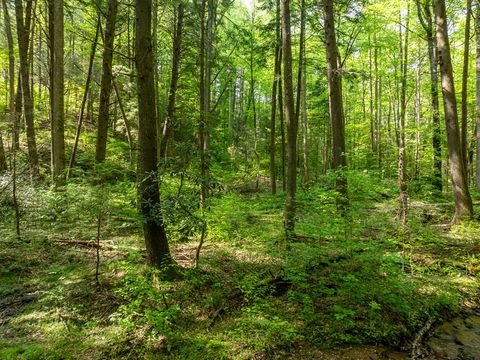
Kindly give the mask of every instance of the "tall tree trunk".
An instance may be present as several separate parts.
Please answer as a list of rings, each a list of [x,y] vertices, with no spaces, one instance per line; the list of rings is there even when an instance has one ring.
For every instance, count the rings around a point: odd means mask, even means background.
[[[476,0],[476,13],[475,22],[476,44],[476,135],[475,133],[476,139],[476,188],[479,193],[480,191],[480,0]]]
[[[408,59],[408,45],[409,35],[408,30],[402,30],[402,16],[400,15],[399,29],[400,37],[399,47],[400,53],[400,106],[399,129],[399,143],[398,166],[398,180],[400,192],[399,201],[399,218],[402,224],[405,225],[407,221],[408,199],[408,195],[406,167],[406,150],[405,131],[406,109],[407,105],[406,96],[407,79]],[[409,8],[406,15],[406,24],[405,29],[408,29],[409,19]],[[403,33],[405,37],[403,41]]]
[[[297,81],[297,90],[295,120],[297,129],[301,112],[302,119],[303,163],[303,181],[308,182],[308,158],[307,147],[308,149],[307,140],[306,107],[306,73],[305,50],[306,15],[306,11],[305,0],[301,0],[300,11],[301,11],[300,18],[300,38],[299,59]]]
[[[441,72],[443,100],[445,117],[446,124],[450,169],[456,209],[455,214],[455,220],[459,220],[463,217],[469,217],[473,216],[473,211],[472,200],[469,192],[462,152],[459,127],[452,66],[450,51],[450,47],[447,30],[447,20],[444,0],[435,0],[435,16],[438,57]]]
[[[15,108],[15,60],[14,45],[11,26],[11,22],[9,12],[8,5],[6,0],[2,0],[2,6],[4,18],[4,26],[8,49],[9,67],[8,75],[9,77],[9,110],[11,121],[12,128],[17,120]],[[12,131],[13,138],[12,145],[15,150],[19,149],[19,142],[18,133]]]
[[[149,263],[153,266],[162,267],[172,262],[165,230],[160,209],[160,199],[157,174],[157,168],[156,109],[152,45],[152,0],[135,0],[136,31],[135,44],[135,59],[137,74],[138,114],[139,121],[138,140],[138,193],[143,221],[144,236]]]
[[[53,72],[52,77],[53,82],[52,87],[53,91],[52,108],[52,151],[53,155],[52,172],[53,180],[57,185],[61,185],[64,181],[64,177],[62,173],[65,167],[65,153],[64,130],[64,17],[63,0],[52,1],[53,11],[53,32],[52,37],[53,41],[52,45],[53,59],[51,66]]]
[[[433,21],[431,8],[432,4],[430,0],[428,0],[421,5],[419,0],[417,0],[417,9],[420,22],[426,33],[429,59],[430,73],[430,87],[431,99],[433,132],[432,136],[433,158],[433,179],[432,184],[437,191],[442,191],[442,153],[440,121],[439,104],[438,79],[438,64],[435,52],[436,44],[436,39],[433,30]]]
[[[100,92],[100,100],[97,127],[96,154],[96,161],[101,162],[105,160],[109,121],[109,104],[112,86],[112,73],[113,51],[115,32],[116,16],[118,8],[118,0],[108,0],[108,10],[104,38],[104,46],[102,72],[102,76]]]
[[[297,127],[299,122],[301,107],[302,85],[302,80],[304,64],[305,48],[305,37],[306,19],[306,15],[305,0],[301,0],[300,9],[300,34],[299,43],[300,41],[299,50],[299,59],[297,77],[297,89],[295,111],[295,120]]]
[[[270,155],[270,173],[271,191],[274,196],[276,193],[276,172],[275,159],[276,141],[275,143],[276,136],[275,132],[276,128],[275,124],[276,120],[277,102],[277,94],[278,84],[281,76],[280,71],[280,50],[281,46],[280,29],[280,7],[279,0],[277,0],[276,7],[276,40],[275,53],[274,76],[272,84],[272,98],[271,105],[270,128],[270,145],[269,149]]]
[[[16,118],[15,111],[15,61],[13,37],[11,30],[11,25],[8,7],[6,0],[2,0],[2,5],[4,16],[4,25],[8,48],[9,64],[8,78],[9,90],[9,112],[12,128],[15,127]],[[5,152],[3,148],[3,141],[0,133],[0,171],[8,169],[5,156]],[[14,131],[12,131],[12,142],[13,152],[17,149],[19,145],[18,134]]]
[[[203,209],[207,196],[207,184],[208,166],[206,156],[206,151],[207,121],[209,109],[209,97],[207,94],[210,88],[206,73],[206,67],[208,67],[208,61],[206,61],[207,45],[208,39],[205,18],[207,9],[207,0],[201,0],[200,19],[200,57],[199,61],[200,79],[199,85],[200,97],[200,113],[198,134],[200,161],[201,188],[200,191],[200,201]]]
[[[467,183],[468,181],[468,139],[467,141],[468,133],[468,117],[467,100],[468,74],[470,46],[470,30],[471,14],[472,0],[467,0],[467,7],[465,23],[464,51],[463,64],[462,82],[461,99],[461,143],[463,162],[464,162],[465,174],[467,177]]]
[[[293,240],[295,236],[296,204],[295,200],[296,194],[296,179],[297,139],[297,125],[295,120],[294,101],[293,93],[292,70],[291,30],[290,23],[290,0],[281,0],[282,30],[283,60],[284,67],[283,72],[285,115],[287,131],[287,162],[288,166],[287,175],[287,189],[285,215],[285,228],[287,240]]]
[[[101,24],[100,16],[98,16],[95,36],[93,41],[90,55],[89,64],[85,86],[84,93],[82,99],[77,125],[75,138],[73,147],[69,163],[67,174],[67,180],[70,176],[74,165],[81,129],[83,122],[84,115],[90,89],[90,84],[92,76],[94,62],[96,50]]]
[[[30,88],[29,59],[28,55],[29,39],[29,34],[31,19],[33,0],[27,0],[27,5],[24,13],[22,0],[15,0],[15,7],[17,23],[17,31],[19,51],[20,65],[21,83],[23,104],[26,128],[27,136],[28,156],[31,174],[33,178],[39,178],[39,164],[34,125],[34,114],[32,94]]]
[[[167,145],[171,132],[172,124],[174,120],[176,98],[176,94],[178,86],[179,68],[181,53],[181,46],[183,30],[184,6],[182,3],[177,6],[177,20],[174,29],[173,45],[172,62],[171,77],[168,102],[166,115],[164,120],[160,145],[160,161],[164,158],[166,154]]]
[[[303,143],[303,182],[308,184],[309,178],[308,155],[308,134],[307,111],[307,90],[306,71],[305,54],[304,56],[304,61],[302,81],[302,92],[301,90],[302,98],[301,104],[302,112],[301,117],[302,121]]]
[[[332,132],[333,168],[336,172],[336,187],[340,197],[337,201],[337,206],[340,210],[344,211],[348,205],[348,200],[347,181],[342,168],[346,166],[345,143],[345,122],[343,106],[340,63],[335,31],[333,0],[324,0],[324,17],[325,37],[327,61],[327,74],[329,89],[329,109]]]
[[[280,76],[278,82],[278,98],[279,120],[281,136],[281,144],[282,166],[281,170],[282,176],[282,191],[286,192],[286,147],[286,140],[285,127],[284,114],[283,91],[282,61],[283,51],[280,47],[279,60],[279,72]]]

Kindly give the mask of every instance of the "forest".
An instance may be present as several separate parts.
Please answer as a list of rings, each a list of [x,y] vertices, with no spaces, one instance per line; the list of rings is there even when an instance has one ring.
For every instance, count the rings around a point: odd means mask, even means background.
[[[480,360],[480,0],[0,0],[0,353],[0,359],[447,359]]]

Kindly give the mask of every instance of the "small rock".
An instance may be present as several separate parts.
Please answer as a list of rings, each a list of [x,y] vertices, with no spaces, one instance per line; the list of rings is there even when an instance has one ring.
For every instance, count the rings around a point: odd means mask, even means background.
[[[428,345],[434,353],[436,359],[448,359],[450,360],[457,359],[460,353],[460,346],[451,341],[447,341],[434,337],[428,341]]]
[[[466,327],[465,323],[463,319],[464,318],[459,317],[452,319],[451,323],[455,329],[460,330],[465,329]]]
[[[465,323],[468,328],[472,328],[476,329],[477,332],[480,331],[480,316],[471,316],[466,319],[465,318]]]
[[[456,341],[462,345],[466,346],[467,347],[471,347],[480,348],[480,335],[479,335],[474,332],[470,330],[461,330],[463,331],[459,331],[456,335]]]
[[[446,340],[453,340],[454,338],[454,334],[455,330],[454,326],[450,323],[446,322],[439,326],[435,331],[435,337]]]

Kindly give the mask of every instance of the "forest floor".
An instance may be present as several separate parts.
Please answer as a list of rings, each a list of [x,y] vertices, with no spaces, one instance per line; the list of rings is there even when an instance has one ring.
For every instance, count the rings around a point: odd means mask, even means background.
[[[0,359],[100,359],[104,358],[247,359],[279,358],[310,359],[402,359],[410,355],[413,347],[426,356],[430,351],[426,344],[436,325],[455,316],[465,316],[480,309],[480,228],[475,221],[449,226],[453,210],[450,197],[412,195],[408,226],[401,229],[396,219],[396,192],[394,181],[379,181],[376,174],[354,172],[349,178],[350,193],[355,194],[347,218],[337,217],[334,193],[325,185],[301,190],[298,195],[297,241],[285,245],[282,226],[283,194],[272,197],[265,188],[221,188],[211,200],[206,215],[208,230],[198,266],[194,262],[199,233],[182,215],[169,220],[172,253],[178,264],[184,268],[182,278],[173,282],[160,281],[157,272],[146,267],[140,223],[136,215],[134,182],[127,176],[112,180],[108,186],[95,186],[81,182],[72,182],[62,192],[21,183],[22,236],[18,239],[14,232],[11,199],[3,192],[0,201]],[[100,285],[95,280],[97,226],[100,217]],[[163,192],[175,194],[179,183],[165,183]],[[173,212],[180,207],[166,195],[164,204]]]

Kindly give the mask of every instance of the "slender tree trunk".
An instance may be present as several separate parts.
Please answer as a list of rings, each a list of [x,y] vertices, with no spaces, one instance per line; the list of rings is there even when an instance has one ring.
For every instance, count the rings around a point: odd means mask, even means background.
[[[455,214],[455,220],[459,220],[464,217],[469,217],[473,216],[473,207],[466,176],[466,170],[464,165],[461,144],[454,84],[453,73],[447,29],[447,20],[444,0],[435,0],[435,16],[438,57],[441,73],[443,101],[446,125],[449,156],[450,169],[456,209]]]
[[[287,240],[293,240],[295,236],[296,206],[295,198],[296,196],[296,186],[297,132],[297,125],[295,119],[294,98],[293,93],[292,70],[291,30],[290,23],[290,0],[281,0],[282,28],[283,61],[284,67],[283,76],[285,103],[285,114],[287,130],[287,162],[288,166],[287,179],[287,189],[285,215],[285,228]]]
[[[333,168],[337,171],[336,178],[336,187],[340,197],[337,201],[337,207],[343,212],[348,205],[348,200],[347,181],[342,168],[346,166],[345,143],[345,122],[343,106],[341,79],[341,68],[338,60],[339,56],[335,32],[333,0],[323,0],[325,21],[324,22],[327,60],[327,75],[329,87],[329,109],[332,132]]]
[[[300,38],[299,59],[297,81],[297,90],[295,120],[297,129],[301,113],[302,117],[303,149],[303,181],[308,182],[308,155],[307,151],[308,147],[307,142],[306,105],[306,79],[305,44],[306,20],[306,11],[305,0],[301,0],[300,11],[301,11],[300,18]]]
[[[11,26],[11,23],[8,6],[6,0],[2,0],[2,5],[4,17],[4,26],[8,49],[9,67],[8,73],[9,81],[9,110],[12,128],[17,121],[17,117],[15,107],[15,58],[14,45]],[[19,149],[19,138],[17,132],[13,132],[13,141],[12,145],[15,150]]]
[[[421,7],[420,0],[417,0],[417,9],[420,22],[426,33],[429,58],[430,72],[430,87],[431,99],[433,132],[432,136],[433,158],[433,179],[432,184],[437,191],[442,191],[442,157],[440,119],[439,106],[438,77],[438,64],[435,52],[436,44],[436,39],[433,30],[433,21],[431,9],[432,5],[431,1],[427,0]]]
[[[27,0],[27,5],[24,13],[22,0],[15,0],[15,7],[17,23],[17,31],[20,63],[21,85],[27,137],[28,152],[28,156],[31,174],[33,178],[39,178],[39,164],[37,148],[35,135],[33,103],[32,94],[30,88],[30,80],[28,56],[29,38],[29,34],[33,1],[31,0]]]
[[[162,134],[160,144],[160,161],[164,158],[166,154],[167,144],[171,134],[172,123],[174,122],[175,107],[176,101],[176,94],[178,86],[179,71],[179,67],[181,55],[181,46],[183,30],[184,6],[182,3],[177,6],[177,20],[174,28],[173,47],[172,60],[171,79],[169,91],[169,95],[166,115],[164,120]]]
[[[95,36],[92,45],[89,62],[89,67],[88,67],[86,83],[79,114],[74,142],[67,173],[67,180],[70,176],[75,163],[75,159],[82,126],[83,122],[84,115],[89,93],[91,80],[96,50],[101,23],[99,15],[97,20],[97,24]]]
[[[255,9],[252,9],[250,32],[250,95],[250,99],[252,106],[253,125],[254,137],[254,146],[253,151],[255,158],[256,185],[256,190],[258,190],[260,174],[260,156],[257,150],[258,142],[257,110],[257,107],[255,95],[255,83],[254,63],[255,41],[254,35],[255,29]]]
[[[100,100],[97,127],[96,154],[96,161],[99,162],[105,161],[109,121],[109,104],[112,86],[112,73],[113,51],[115,32],[116,16],[118,8],[118,0],[108,0],[108,11],[105,31],[104,42],[103,62],[102,69],[102,76],[100,92]]]
[[[399,129],[399,143],[398,166],[398,180],[400,192],[399,201],[399,218],[402,224],[405,225],[407,221],[408,199],[408,192],[406,175],[406,150],[405,131],[406,109],[407,105],[406,98],[408,59],[408,46],[409,34],[407,30],[402,30],[402,16],[400,15],[399,31],[400,35],[400,41],[399,45],[400,55],[400,106]],[[409,11],[407,11],[405,29],[408,29],[409,19]],[[403,33],[406,39],[403,42]]]
[[[281,170],[282,176],[282,191],[286,193],[286,140],[285,127],[284,114],[283,91],[283,87],[282,64],[282,57],[283,51],[280,47],[279,62],[279,71],[280,77],[278,81],[278,100],[279,118],[281,137],[281,144],[282,166]]]
[[[467,0],[467,7],[465,23],[464,51],[463,64],[462,82],[461,101],[461,143],[463,162],[464,162],[465,174],[467,177],[467,184],[468,182],[468,138],[468,114],[467,101],[468,73],[470,49],[470,28],[471,16],[472,0]]]
[[[306,69],[305,56],[304,61],[302,83],[302,101],[301,105],[302,109],[302,116],[301,114],[302,121],[303,143],[303,179],[304,183],[308,183],[309,179],[308,154],[308,134],[307,111],[307,88],[306,73]]]
[[[477,192],[480,192],[480,0],[476,0],[476,14],[475,21],[476,43],[476,135],[475,133],[476,139],[476,186]]]
[[[63,0],[55,0],[52,5],[53,7],[53,41],[52,45],[53,59],[51,66],[53,74],[52,75],[53,82],[52,87],[53,91],[52,108],[52,127],[53,131],[52,142],[52,151],[53,155],[52,172],[53,180],[56,185],[61,185],[64,181],[63,171],[65,167],[65,153],[64,130],[64,19]]]
[[[139,151],[138,158],[138,193],[143,221],[144,236],[149,263],[153,266],[160,268],[172,262],[165,230],[160,209],[160,199],[157,174],[157,159],[156,120],[157,112],[154,87],[154,67],[152,48],[152,0],[135,0],[136,25],[135,52],[135,59],[137,74],[138,114],[139,119],[138,142]]]
[[[281,76],[280,71],[280,50],[281,46],[280,29],[280,7],[279,0],[277,0],[276,7],[276,40],[275,55],[274,74],[274,78],[272,84],[272,94],[270,124],[270,146],[269,150],[270,154],[270,173],[271,191],[274,196],[276,193],[276,177],[275,154],[276,147],[275,140],[276,136],[275,132],[276,128],[275,124],[276,120],[277,102],[277,94],[278,84]]]
[[[9,91],[9,112],[12,129],[15,125],[16,120],[15,109],[15,60],[13,38],[11,30],[11,25],[8,7],[6,0],[2,0],[2,5],[4,17],[4,25],[8,48],[9,64],[8,79]],[[4,149],[3,148],[3,141],[0,133],[0,170],[6,170],[7,166]],[[19,143],[18,134],[14,131],[12,131],[12,151],[18,150]]]
[[[124,124],[127,136],[127,139],[129,147],[129,154],[130,162],[133,162],[133,150],[134,152],[133,136],[131,132],[130,125],[129,125],[122,99],[120,95],[118,87],[116,83],[115,79],[113,79],[112,82],[118,102],[118,103]]]
[[[295,111],[295,121],[298,127],[300,116],[301,107],[302,85],[303,67],[304,69],[305,41],[306,17],[305,0],[301,0],[300,9],[300,36],[299,40],[300,44],[299,53],[299,59],[297,77],[297,89]]]
[[[205,20],[207,0],[202,0],[200,12],[200,57],[199,61],[200,75],[200,81],[199,85],[200,89],[200,114],[198,134],[200,161],[201,184],[200,195],[200,201],[203,209],[207,196],[207,185],[206,180],[208,172],[208,166],[206,156],[206,145],[207,119],[209,108],[209,102],[207,94],[210,88],[206,74],[206,67],[208,67],[208,61],[206,61],[207,34]]]
[[[416,68],[416,91],[414,103],[414,115],[416,128],[415,135],[415,146],[414,167],[413,178],[417,180],[419,179],[420,171],[419,161],[420,159],[420,141],[421,133],[420,135],[421,119],[421,74],[422,60],[419,46],[417,53],[417,58],[418,60]]]

